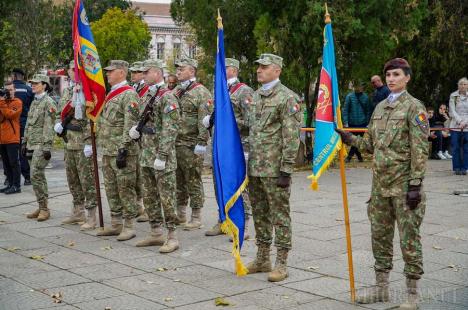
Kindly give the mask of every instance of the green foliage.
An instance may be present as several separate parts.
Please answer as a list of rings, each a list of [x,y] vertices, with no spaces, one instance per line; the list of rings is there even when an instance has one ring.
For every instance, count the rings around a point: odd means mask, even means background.
[[[101,19],[91,23],[91,27],[93,32],[95,41],[102,65],[106,65],[110,59],[120,59],[128,61],[130,63],[148,58],[148,50],[151,39],[151,35],[148,28],[147,24],[137,15],[135,11],[130,9],[123,11],[118,8],[111,8],[103,15]]]
[[[100,19],[106,12],[110,8],[118,8],[122,10],[130,9],[131,5],[130,0],[98,0],[100,1],[92,0],[83,0],[82,2],[84,7],[86,11],[89,22],[93,22]]]

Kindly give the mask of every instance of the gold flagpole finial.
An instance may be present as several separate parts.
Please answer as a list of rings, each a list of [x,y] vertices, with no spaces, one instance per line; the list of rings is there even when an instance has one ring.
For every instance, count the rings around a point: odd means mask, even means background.
[[[220,14],[220,11],[218,7],[218,15],[217,19],[218,23],[218,29],[223,29],[222,18]]]
[[[330,15],[328,11],[328,7],[326,2],[325,5],[325,23],[327,24],[331,23],[331,19]]]

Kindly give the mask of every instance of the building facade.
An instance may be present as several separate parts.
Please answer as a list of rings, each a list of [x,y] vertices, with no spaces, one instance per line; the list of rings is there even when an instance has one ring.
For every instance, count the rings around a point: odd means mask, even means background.
[[[174,60],[183,57],[187,57],[196,58],[199,51],[194,41],[194,37],[188,28],[178,26],[171,17],[170,12],[170,4],[153,3],[133,2],[133,7],[139,8],[139,11],[143,13],[143,19],[148,25],[151,34],[150,57],[156,59],[160,59],[166,61],[167,65],[170,67]]]

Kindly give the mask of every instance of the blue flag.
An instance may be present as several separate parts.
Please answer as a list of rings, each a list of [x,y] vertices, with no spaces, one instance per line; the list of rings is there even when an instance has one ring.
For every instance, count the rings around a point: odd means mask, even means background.
[[[220,17],[218,17],[218,47],[216,56],[214,97],[215,107],[214,111],[215,115],[213,142],[213,172],[215,180],[215,189],[222,231],[232,236],[233,240],[233,248],[232,253],[235,259],[235,271],[238,276],[247,274],[247,269],[243,264],[240,257],[240,251],[243,242],[245,225],[244,208],[241,192],[246,188],[248,181],[246,174],[246,167],[243,149],[239,132],[227,87],[227,82],[225,65],[224,38],[223,30]]]
[[[319,91],[316,110],[316,127],[313,152],[314,154],[312,174],[309,178],[312,179],[312,189],[318,190],[318,179],[327,168],[335,156],[337,151],[341,149],[342,143],[337,132],[335,132],[335,128],[342,128],[338,87],[338,81],[335,63],[335,59],[334,42],[331,21],[327,19],[324,31],[323,59],[319,85]]]

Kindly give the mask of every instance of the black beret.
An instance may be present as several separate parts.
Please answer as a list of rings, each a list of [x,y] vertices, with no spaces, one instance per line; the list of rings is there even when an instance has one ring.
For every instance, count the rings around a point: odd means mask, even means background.
[[[401,69],[411,69],[409,64],[405,59],[401,58],[395,58],[390,60],[385,64],[384,68],[384,72],[385,74],[388,70]]]

